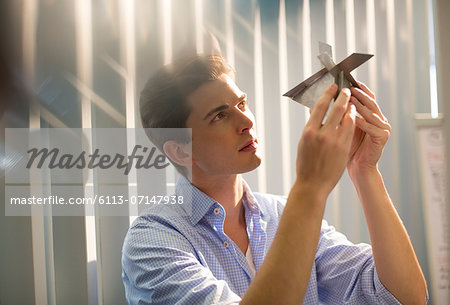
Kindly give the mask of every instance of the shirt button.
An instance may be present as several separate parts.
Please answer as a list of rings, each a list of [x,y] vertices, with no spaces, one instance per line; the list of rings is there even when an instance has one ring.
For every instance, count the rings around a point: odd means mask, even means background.
[[[219,208],[216,208],[215,207],[214,212],[217,216],[220,212],[220,209]]]
[[[229,243],[226,241],[224,241],[224,246],[227,247],[229,246]]]

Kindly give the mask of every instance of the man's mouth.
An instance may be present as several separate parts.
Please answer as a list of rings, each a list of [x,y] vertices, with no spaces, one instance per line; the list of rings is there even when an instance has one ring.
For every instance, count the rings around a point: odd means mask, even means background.
[[[238,151],[242,152],[255,151],[257,148],[258,144],[256,139],[253,139],[249,141]]]

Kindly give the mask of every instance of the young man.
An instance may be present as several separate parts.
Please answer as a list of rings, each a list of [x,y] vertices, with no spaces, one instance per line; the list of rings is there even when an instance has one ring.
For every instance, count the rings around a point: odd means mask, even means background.
[[[377,164],[390,132],[390,126],[378,107],[373,94],[361,83],[363,90],[343,88],[322,125],[329,103],[338,91],[335,85],[330,86],[318,101],[299,141],[296,165],[296,179],[287,198],[271,195],[253,193],[240,175],[256,168],[261,163],[253,115],[248,107],[247,97],[234,83],[231,70],[221,56],[211,55],[181,60],[163,68],[149,81],[141,96],[141,115],[144,128],[192,128],[192,144],[182,137],[164,138],[150,136],[152,140],[170,159],[183,175],[177,184],[176,195],[192,198],[192,214],[175,215],[149,211],[137,219],[126,236],[123,251],[123,277],[128,303],[133,304],[278,304],[382,304],[424,304],[427,298],[426,283],[405,229],[385,189]],[[346,167],[358,193],[368,225],[372,246],[363,244],[355,245],[322,220],[327,197],[340,178]],[[355,107],[362,117],[355,117]]]

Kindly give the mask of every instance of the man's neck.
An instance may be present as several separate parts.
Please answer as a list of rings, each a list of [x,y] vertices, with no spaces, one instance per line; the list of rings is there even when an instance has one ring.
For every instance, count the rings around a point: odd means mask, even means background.
[[[202,175],[193,175],[192,183],[199,189],[218,202],[224,207],[226,214],[223,227],[224,232],[234,241],[244,254],[246,253],[249,243],[246,227],[244,208],[242,203],[243,189],[243,182],[240,175],[218,176],[211,176],[200,178]]]
[[[207,177],[207,179],[202,179],[194,175],[192,182],[197,188],[218,202],[224,207],[226,214],[225,223],[233,225],[241,224],[244,219],[244,209],[241,201],[243,194],[243,183],[240,175],[219,176]]]

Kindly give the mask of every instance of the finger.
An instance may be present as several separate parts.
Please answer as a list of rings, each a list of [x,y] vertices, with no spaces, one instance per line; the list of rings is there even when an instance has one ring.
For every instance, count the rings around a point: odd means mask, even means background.
[[[362,104],[374,112],[378,114],[381,118],[386,119],[382,113],[381,110],[375,100],[375,99],[370,96],[365,92],[360,89],[353,87],[351,89],[352,95],[358,99]]]
[[[316,104],[312,109],[310,118],[307,124],[308,125],[318,128],[322,125],[322,122],[326,114],[332,99],[336,94],[337,89],[337,85],[333,83],[324,91],[322,95],[318,100]]]
[[[347,110],[348,104],[350,97],[350,92],[348,88],[343,88],[345,89],[342,89],[338,97],[335,102],[332,106],[330,112],[326,121],[324,125],[324,128],[328,128],[335,129],[340,123],[343,117]]]
[[[357,116],[355,122],[357,127],[358,127],[363,131],[367,133],[370,137],[375,138],[381,138],[388,137],[390,133],[390,130],[384,129],[379,128],[367,122],[363,119],[358,117]]]
[[[339,128],[342,132],[341,136],[342,136],[344,142],[346,143],[352,139],[353,137],[354,132],[356,124],[356,113],[355,106],[353,105],[349,105],[348,110],[344,116],[341,122],[341,127]]]
[[[357,81],[358,85],[362,88],[362,90],[372,98],[376,100],[375,93],[368,88],[367,85],[362,82]]]
[[[389,129],[390,131],[390,126],[388,122],[382,118],[377,114],[373,112],[359,102],[359,100],[352,96],[350,100],[351,104],[355,105],[356,109],[361,116],[369,123],[383,129]]]

